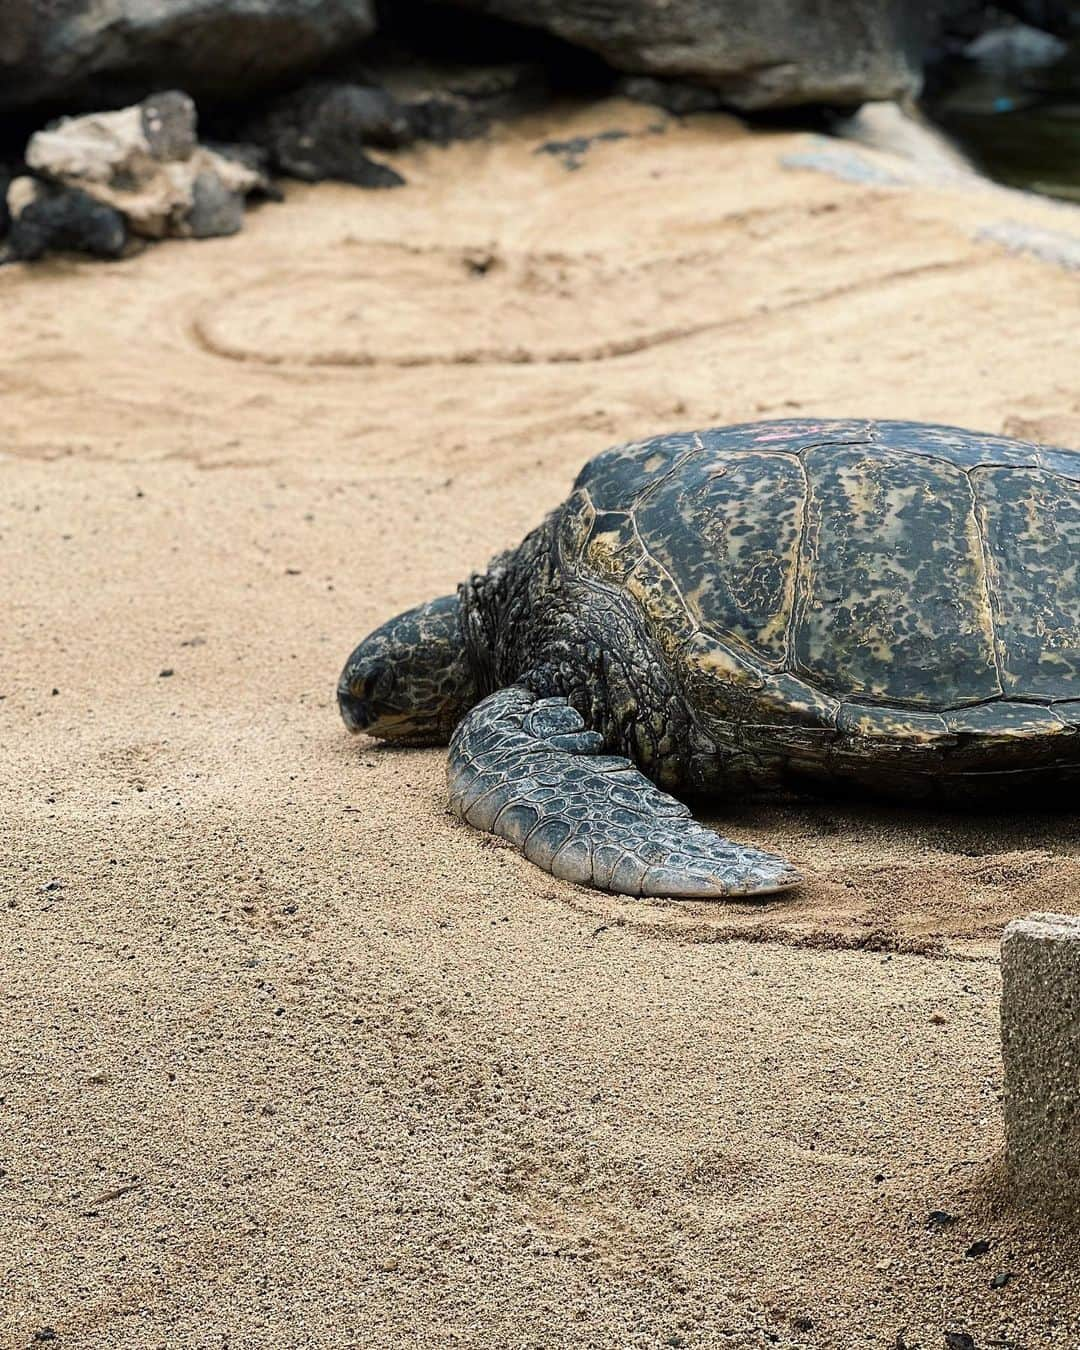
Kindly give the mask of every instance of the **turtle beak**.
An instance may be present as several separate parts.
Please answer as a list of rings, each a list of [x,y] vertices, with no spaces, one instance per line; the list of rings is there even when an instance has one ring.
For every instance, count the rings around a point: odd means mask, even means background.
[[[343,679],[337,690],[338,703],[343,721],[350,732],[357,733],[364,731],[370,725],[372,720],[368,704],[362,699],[353,694]]]

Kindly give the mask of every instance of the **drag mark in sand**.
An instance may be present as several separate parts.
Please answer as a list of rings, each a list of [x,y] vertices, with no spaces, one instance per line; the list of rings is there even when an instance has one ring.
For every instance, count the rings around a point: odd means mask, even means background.
[[[1039,848],[988,855],[976,853],[977,843],[948,854],[922,848],[916,834],[913,844],[923,856],[887,867],[838,859],[807,866],[807,883],[781,900],[746,902],[663,901],[612,896],[566,885],[544,893],[597,924],[591,935],[596,939],[619,929],[664,941],[698,944],[741,942],[776,944],[798,949],[862,951],[981,963],[996,961],[1001,928],[1018,914],[1064,904],[1080,883],[1080,858]],[[860,831],[856,826],[849,847],[857,850]],[[903,829],[905,817],[901,811],[897,826]]]
[[[776,295],[740,303],[742,263],[730,252],[701,252],[613,268],[597,257],[534,254],[502,255],[478,277],[468,263],[475,251],[409,251],[385,244],[371,247],[361,265],[304,268],[283,285],[279,275],[261,277],[199,309],[189,326],[190,341],[202,352],[223,360],[267,366],[326,367],[559,364],[612,360],[710,332],[758,322],[867,291],[878,292],[934,273],[975,269],[985,260],[933,247],[924,259],[906,268],[867,269],[832,280],[778,278]],[[508,330],[518,334],[513,345],[504,340]],[[750,251],[770,253],[752,240]]]

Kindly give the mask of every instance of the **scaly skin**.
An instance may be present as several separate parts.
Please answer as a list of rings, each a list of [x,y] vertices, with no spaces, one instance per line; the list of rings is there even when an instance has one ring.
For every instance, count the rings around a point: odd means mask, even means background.
[[[710,899],[776,893],[799,883],[799,873],[780,857],[729,842],[694,821],[688,808],[653,785],[626,757],[599,754],[605,740],[600,733],[586,729],[583,719],[564,698],[540,698],[524,687],[506,687],[487,697],[465,717],[451,739],[449,765],[450,809],[468,823],[512,842],[529,860],[562,879],[628,895]]]
[[[463,713],[482,695],[462,639],[459,602],[456,596],[443,596],[385,622],[358,645],[343,668],[337,690],[341,716],[351,731],[364,731],[403,744],[445,744]]]
[[[653,782],[675,790],[711,791],[726,782],[724,759],[688,707],[627,597],[608,587],[597,587],[561,568],[554,536],[560,520],[557,512],[516,549],[495,559],[487,573],[475,575],[459,589],[463,625],[474,669],[483,671],[477,683],[484,693],[519,684],[541,697],[562,696],[580,713],[590,730],[600,733],[604,749],[629,756]]]

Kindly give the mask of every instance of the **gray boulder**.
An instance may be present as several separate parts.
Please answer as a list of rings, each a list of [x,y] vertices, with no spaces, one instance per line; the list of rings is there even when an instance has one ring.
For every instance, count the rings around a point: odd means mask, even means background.
[[[1007,27],[991,29],[982,33],[964,48],[964,55],[988,73],[1007,76],[1055,64],[1067,54],[1069,48],[1065,42],[1045,31],[1020,23]]]
[[[233,98],[308,69],[369,35],[375,28],[372,0],[0,0],[0,106],[12,107],[49,102],[108,106],[141,98],[157,88],[179,84],[196,97]]]
[[[540,28],[593,51],[621,71],[692,82],[719,91],[727,105],[747,111],[810,104],[848,106],[915,93],[919,89],[923,53],[938,27],[941,7],[937,0],[914,5],[905,0],[761,0],[751,5],[742,0],[460,0],[473,8],[497,17]]]
[[[195,176],[192,185],[192,198],[187,218],[187,226],[192,238],[205,238],[231,235],[240,231],[243,225],[245,198],[242,192],[230,189],[218,175],[208,170],[204,170]]]

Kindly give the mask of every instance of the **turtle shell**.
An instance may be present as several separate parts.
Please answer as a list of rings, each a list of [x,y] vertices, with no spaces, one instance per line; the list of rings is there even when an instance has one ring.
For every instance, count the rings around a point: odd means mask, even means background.
[[[864,744],[877,740],[931,743],[966,736],[1008,742],[1076,735],[1080,722],[1080,453],[942,426],[901,422],[784,420],[666,436],[606,451],[582,470],[561,520],[560,563],[626,592],[698,714],[707,722],[816,728]]]

